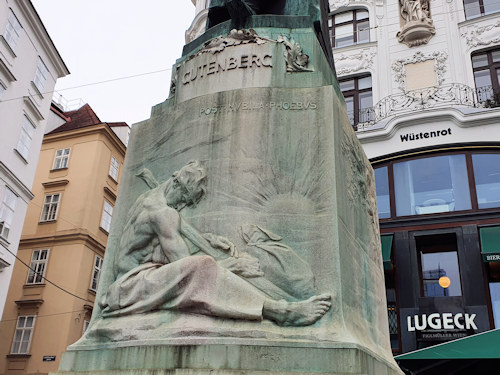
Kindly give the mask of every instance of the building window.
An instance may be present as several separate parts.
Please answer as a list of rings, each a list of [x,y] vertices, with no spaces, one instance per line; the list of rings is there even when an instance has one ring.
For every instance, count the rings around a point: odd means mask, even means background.
[[[91,283],[90,288],[91,290],[96,291],[97,291],[101,271],[103,262],[103,258],[97,255],[95,257],[94,266]]]
[[[60,202],[60,198],[61,194],[57,192],[56,194],[46,195],[43,206],[41,218],[40,222],[55,221],[56,219]]]
[[[118,181],[118,177],[119,173],[120,165],[119,161],[114,157],[112,157],[110,165],[109,174],[115,181]]]
[[[500,102],[500,50],[488,51],[472,55],[472,64],[475,83],[479,102],[483,102],[494,99],[496,102]]]
[[[28,354],[35,322],[35,316],[19,316],[17,321],[17,325],[11,350],[11,354]]]
[[[20,34],[22,28],[17,18],[13,12],[9,8],[9,13],[6,30],[4,36],[4,37],[11,49],[14,51],[16,48]]]
[[[30,267],[26,284],[39,284],[44,282],[44,279],[47,265],[49,249],[44,249],[42,250],[34,250],[32,256],[31,260]]]
[[[416,238],[416,246],[420,256],[420,260],[422,284],[422,295],[425,297],[437,297],[458,296],[462,296],[459,265],[458,260],[456,235],[454,234],[444,234],[424,236]]]
[[[0,80],[0,102],[3,95],[6,90],[6,88]]]
[[[487,208],[500,207],[500,154],[473,154],[472,157],[474,172],[474,177],[476,189],[478,208],[483,209]]]
[[[339,80],[339,85],[346,102],[347,112],[349,120],[356,130],[357,128],[357,124],[373,121],[374,116],[372,94],[372,83],[371,76],[358,77],[347,79],[343,79]]]
[[[33,123],[29,120],[27,116],[24,116],[24,120],[17,148],[17,150],[24,159],[27,160],[29,156],[29,152],[31,145],[32,139],[35,131],[35,127]]]
[[[369,14],[367,10],[359,9],[349,11],[332,15],[329,19],[329,24],[332,46],[335,48],[343,47],[357,44],[369,42]]]
[[[83,323],[83,330],[82,334],[85,333],[85,332],[88,328],[90,324],[90,321],[86,320],[84,320]]]
[[[69,159],[70,152],[70,148],[66,148],[64,149],[60,149],[56,151],[53,168],[54,170],[67,168]]]
[[[34,83],[39,92],[42,93],[44,89],[48,76],[49,73],[47,68],[43,61],[42,61],[40,57],[38,60],[37,69],[35,74]]]
[[[471,202],[467,174],[465,155],[449,155],[432,157],[397,163],[393,166],[396,209],[396,216],[403,216],[456,211],[471,209]]]
[[[374,170],[375,177],[376,193],[377,205],[378,211],[378,215],[379,219],[391,218],[390,205],[389,180],[388,179],[388,167],[382,167]]]
[[[464,7],[466,19],[468,20],[500,11],[500,3],[496,0],[464,0]]]
[[[7,240],[9,234],[13,219],[17,200],[17,195],[8,188],[6,186],[5,190],[5,194],[2,202],[2,206],[0,208],[0,237],[1,237]]]
[[[109,232],[112,218],[113,210],[113,206],[106,201],[104,201],[104,205],[102,215],[101,224],[101,228],[102,228],[108,232]]]

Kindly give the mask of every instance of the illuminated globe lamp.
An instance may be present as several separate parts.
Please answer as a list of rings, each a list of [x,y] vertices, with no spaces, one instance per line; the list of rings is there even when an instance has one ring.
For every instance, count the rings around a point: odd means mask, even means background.
[[[449,287],[451,283],[451,282],[450,278],[446,276],[443,276],[439,278],[439,282],[438,280],[440,286],[445,289]]]

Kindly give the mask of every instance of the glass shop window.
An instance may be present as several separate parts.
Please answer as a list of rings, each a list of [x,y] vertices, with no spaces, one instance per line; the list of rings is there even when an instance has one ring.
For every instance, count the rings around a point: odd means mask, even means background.
[[[471,203],[466,166],[465,155],[447,155],[413,160],[394,164],[394,179],[396,206],[396,216],[402,216],[427,214],[465,210],[471,209]]]
[[[493,312],[494,324],[495,328],[500,328],[500,262],[490,262],[487,264],[488,272],[489,290],[490,294],[492,311]]]
[[[480,209],[500,207],[500,154],[473,154],[472,157],[476,190],[477,195],[478,207]]]
[[[417,248],[420,258],[422,289],[422,295],[425,297],[437,297],[458,296],[462,295],[460,274],[455,234],[444,234],[442,235],[436,235],[420,237],[416,239]]]
[[[374,170],[375,178],[376,191],[377,201],[378,215],[379,219],[390,218],[391,215],[390,210],[390,199],[389,188],[388,171],[388,167],[382,167]]]

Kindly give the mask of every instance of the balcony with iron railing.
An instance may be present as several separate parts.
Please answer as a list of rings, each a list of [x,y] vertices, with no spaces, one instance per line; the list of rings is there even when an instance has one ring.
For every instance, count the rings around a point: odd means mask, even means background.
[[[500,107],[500,93],[491,86],[480,87],[476,89],[460,83],[455,83],[446,85],[429,87],[424,89],[414,90],[404,93],[391,95],[384,98],[372,107],[368,108],[360,109],[357,116],[351,111],[347,114],[356,131],[363,131],[371,128],[381,121],[393,116],[408,113],[413,113],[433,108],[457,107],[484,108],[491,108]]]

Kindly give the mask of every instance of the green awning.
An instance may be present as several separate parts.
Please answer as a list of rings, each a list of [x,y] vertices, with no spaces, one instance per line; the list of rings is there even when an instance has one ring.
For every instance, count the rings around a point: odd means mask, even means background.
[[[488,227],[479,228],[480,237],[481,245],[481,252],[483,257],[483,261],[487,262],[496,261],[500,261],[500,226],[494,226]]]
[[[477,334],[427,348],[400,355],[395,357],[396,361],[409,360],[432,360],[473,359],[500,359],[500,328],[486,332]]]
[[[393,235],[382,235],[381,237],[382,253],[383,261],[385,270],[390,270],[391,268],[391,254],[393,238]]]

